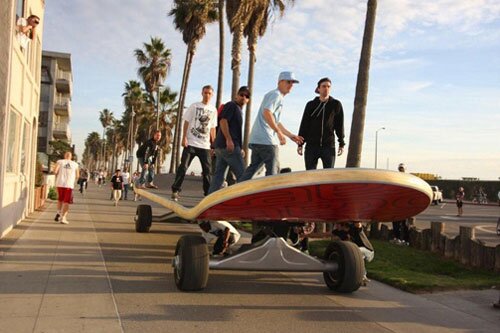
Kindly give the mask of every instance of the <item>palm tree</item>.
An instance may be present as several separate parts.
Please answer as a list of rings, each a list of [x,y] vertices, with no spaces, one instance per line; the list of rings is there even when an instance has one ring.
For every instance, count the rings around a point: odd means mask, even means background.
[[[350,140],[346,164],[346,167],[358,167],[360,166],[366,109],[368,91],[370,62],[371,58],[371,51],[374,32],[377,4],[377,0],[368,0],[367,5],[367,10],[363,40],[359,64],[356,88],[353,114],[351,126]]]
[[[102,148],[102,161],[103,165],[101,165],[101,168],[106,168],[106,158],[105,151],[106,143],[105,134],[106,128],[110,125],[111,125],[113,118],[113,113],[107,109],[102,109],[104,110],[100,111],[99,117],[99,121],[100,121],[103,127],[103,134],[102,139],[103,137]]]
[[[141,87],[139,82],[135,80],[130,80],[125,83],[125,90],[123,94],[124,100],[125,111],[122,117],[122,122],[126,125],[128,129],[127,144],[127,154],[128,156],[132,155],[133,151],[134,143],[134,139],[136,132],[136,126],[134,122],[134,119],[137,114],[141,114],[144,99],[143,97],[144,93]]]
[[[175,156],[173,164],[171,162],[170,171],[179,164],[179,147],[181,128],[181,122],[183,110],[191,66],[198,42],[203,38],[206,32],[206,24],[213,22],[217,19],[217,12],[213,0],[174,0],[173,7],[168,15],[174,17],[174,23],[176,30],[182,32],[183,40],[187,46],[185,63],[180,93],[176,129],[176,133],[174,141],[173,152]]]
[[[283,17],[287,4],[293,5],[295,0],[289,0],[285,1],[279,0],[244,0],[241,2],[253,2],[251,14],[243,32],[245,37],[247,37],[247,42],[249,54],[249,58],[248,81],[247,85],[251,91],[253,91],[254,71],[254,67],[256,60],[257,39],[265,34],[268,24],[277,10],[279,13],[279,17]],[[250,122],[251,118],[252,98],[247,103],[246,108],[244,134],[243,147],[245,151],[245,163],[248,163],[248,143],[250,132]]]
[[[85,141],[85,145],[84,152],[82,158],[82,162],[89,170],[93,170],[97,168],[102,142],[100,137],[98,133],[94,131],[94,132],[89,133]]]
[[[250,8],[246,5],[252,1],[238,0],[226,1],[226,12],[229,29],[233,36],[231,50],[231,66],[232,74],[231,97],[232,101],[235,98],[240,84],[239,82],[240,78],[241,50],[242,46],[243,34],[244,29],[249,16]]]
[[[224,48],[225,43],[224,41],[225,37],[224,28],[224,0],[218,0],[218,11],[219,33],[219,56],[218,79],[217,88],[216,105],[217,109],[222,101],[223,84],[224,66],[224,52],[225,46]]]
[[[159,87],[166,78],[171,65],[171,50],[167,48],[161,39],[151,37],[151,44],[143,43],[144,50],[136,49],[134,53],[139,64],[141,65],[137,71],[139,76],[145,84],[146,90],[151,96],[154,103],[153,93],[156,92],[158,96]],[[159,110],[157,110],[158,114],[159,117]],[[156,103],[158,105],[157,100]]]

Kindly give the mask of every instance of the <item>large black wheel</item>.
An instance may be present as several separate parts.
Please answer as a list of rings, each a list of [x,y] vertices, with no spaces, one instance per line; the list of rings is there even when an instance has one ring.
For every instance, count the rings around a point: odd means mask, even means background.
[[[180,237],[176,247],[174,260],[173,264],[174,268],[174,277],[177,288],[183,291],[195,291],[204,289],[206,286],[208,281],[209,265],[209,253],[207,244],[204,238],[200,236],[188,235]]]
[[[338,265],[338,270],[331,272],[323,272],[324,278],[326,284],[331,290],[343,293],[350,293],[358,290],[361,285],[365,270],[364,262],[362,254],[359,249],[354,243],[345,241],[333,241],[328,246],[325,251],[324,259],[330,261],[336,262]]]
[[[137,208],[136,212],[135,221],[136,232],[142,233],[145,232],[149,232],[152,222],[152,209],[150,205],[138,205]]]

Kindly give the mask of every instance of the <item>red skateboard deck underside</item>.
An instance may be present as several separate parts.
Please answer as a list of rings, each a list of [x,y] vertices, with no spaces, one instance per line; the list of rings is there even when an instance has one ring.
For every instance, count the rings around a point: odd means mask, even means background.
[[[350,183],[315,184],[271,190],[253,194],[245,195],[216,204],[201,212],[197,219],[240,221],[302,221],[322,221],[326,222],[345,221],[393,221],[402,220],[420,213],[429,205],[429,197],[424,193],[416,189],[392,184],[376,183]]]

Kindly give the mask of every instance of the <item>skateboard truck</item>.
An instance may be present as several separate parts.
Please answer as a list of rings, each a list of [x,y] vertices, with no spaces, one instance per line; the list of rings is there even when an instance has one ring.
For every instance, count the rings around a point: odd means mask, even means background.
[[[308,272],[313,272],[334,271],[338,269],[337,263],[321,260],[306,254],[291,246],[282,237],[267,238],[255,245],[251,245],[241,251],[229,256],[212,257],[209,261],[209,268],[215,270],[246,270],[269,271],[285,271]],[[175,266],[175,257],[173,266]]]

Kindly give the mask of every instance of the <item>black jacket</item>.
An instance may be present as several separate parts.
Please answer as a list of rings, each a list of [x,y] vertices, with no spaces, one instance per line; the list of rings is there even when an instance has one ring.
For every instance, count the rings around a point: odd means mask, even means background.
[[[143,158],[145,163],[147,163],[154,164],[157,157],[158,151],[158,146],[157,142],[152,139],[150,139],[140,146],[136,153],[136,157],[139,158]]]
[[[344,119],[343,110],[341,102],[330,96],[327,102],[321,102],[318,96],[317,98],[307,103],[303,115],[298,135],[304,137],[304,142],[309,145],[320,146],[335,147],[335,133],[336,133],[340,147],[345,147],[344,136]]]

